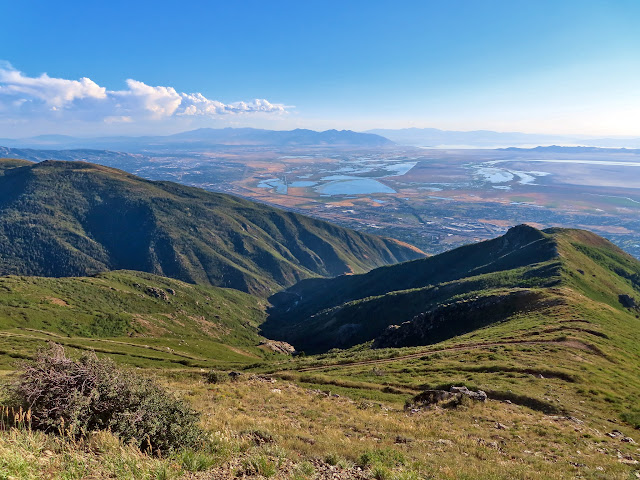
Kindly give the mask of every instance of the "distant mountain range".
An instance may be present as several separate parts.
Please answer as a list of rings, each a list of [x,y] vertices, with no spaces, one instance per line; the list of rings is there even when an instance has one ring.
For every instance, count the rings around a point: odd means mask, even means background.
[[[496,148],[514,146],[562,145],[573,146],[579,145],[586,146],[619,148],[623,147],[630,148],[640,148],[640,138],[609,138],[574,135],[556,135],[534,134],[515,132],[498,132],[485,130],[469,131],[450,131],[431,128],[408,128],[404,129],[373,129],[366,132],[385,137],[398,144],[405,145],[437,148],[442,147],[456,147]]]
[[[287,131],[280,131],[249,128],[226,128],[220,129],[203,128],[166,136],[146,136],[134,137],[124,136],[83,138],[60,135],[45,135],[19,139],[0,138],[0,145],[16,148],[85,149],[104,149],[134,152],[147,151],[194,151],[210,149],[222,146],[342,146],[377,147],[393,145],[392,141],[378,135],[347,130],[329,130],[320,132],[306,129],[298,129]]]
[[[498,150],[528,152],[551,153],[576,154],[585,153],[623,153],[640,154],[640,149],[618,148],[607,148],[597,147],[575,146],[577,147],[565,146],[551,145],[549,146],[539,146],[531,148],[525,148],[513,147],[501,148]]]
[[[542,146],[560,145],[564,148],[580,146],[591,147],[640,149],[640,138],[603,138],[573,135],[547,135],[512,132],[498,132],[485,130],[471,131],[450,131],[431,128],[377,129],[361,132],[346,130],[317,131],[305,129],[283,131],[247,128],[201,128],[194,130],[166,136],[117,136],[85,138],[61,135],[43,135],[18,139],[0,138],[0,146],[22,149],[73,149],[114,150],[134,153],[155,152],[194,152],[234,146],[283,147],[308,146],[377,148],[397,145],[439,148],[497,148],[514,147],[527,148]]]
[[[149,157],[143,155],[105,150],[87,149],[68,149],[70,150],[46,149],[16,148],[0,146],[0,159],[5,158],[27,160],[37,162],[48,160],[81,161],[95,163],[124,170],[131,170],[133,167],[146,165],[150,161]]]
[[[212,193],[170,182],[152,182],[115,169],[83,162],[46,161],[39,163],[9,159],[0,161],[0,275],[84,276],[115,269],[139,270],[199,284],[227,287],[264,295],[305,278],[365,272],[375,267],[425,256],[420,250],[398,241],[361,233],[307,217],[228,195]]]

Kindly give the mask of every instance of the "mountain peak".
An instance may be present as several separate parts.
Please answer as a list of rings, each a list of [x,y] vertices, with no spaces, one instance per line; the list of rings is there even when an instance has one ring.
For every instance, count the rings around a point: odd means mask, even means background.
[[[524,244],[543,239],[548,236],[542,231],[534,227],[527,224],[521,224],[510,228],[504,236],[504,238],[510,241],[515,241],[520,244]]]

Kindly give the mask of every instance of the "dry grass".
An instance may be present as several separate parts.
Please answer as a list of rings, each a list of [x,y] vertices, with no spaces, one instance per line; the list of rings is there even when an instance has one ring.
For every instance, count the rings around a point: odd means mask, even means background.
[[[196,409],[203,413],[203,425],[211,437],[206,452],[177,452],[170,458],[150,458],[132,447],[124,445],[109,433],[96,434],[86,441],[78,442],[14,428],[0,434],[0,479],[75,478],[106,478],[139,479],[184,478],[221,479],[234,477],[288,479],[332,478],[321,471],[321,466],[337,465],[332,472],[342,472],[342,478],[372,478],[402,480],[429,478],[446,479],[559,479],[563,478],[632,479],[639,470],[640,451],[639,446],[606,436],[608,426],[547,415],[503,402],[469,403],[453,410],[438,408],[411,414],[396,404],[373,403],[307,389],[288,381],[269,381],[263,378],[244,375],[241,381],[210,385],[199,379],[166,379],[169,387],[188,398]]]
[[[428,478],[482,478],[486,479],[541,478],[571,478],[580,474],[583,478],[627,479],[635,467],[629,464],[640,459],[640,451],[636,447],[606,436],[604,432],[587,423],[544,415],[522,407],[491,401],[486,404],[471,404],[455,410],[438,409],[411,414],[398,407],[352,400],[311,391],[284,381],[272,383],[256,379],[243,382],[218,385],[189,385],[189,392],[195,407],[204,413],[204,427],[227,439],[242,439],[240,432],[259,431],[272,437],[274,443],[291,459],[334,458],[341,462],[361,464],[370,452],[396,452],[403,460],[393,465],[369,465],[371,469],[378,466],[388,469],[392,479],[412,473]],[[187,385],[175,383],[172,387],[178,389]]]

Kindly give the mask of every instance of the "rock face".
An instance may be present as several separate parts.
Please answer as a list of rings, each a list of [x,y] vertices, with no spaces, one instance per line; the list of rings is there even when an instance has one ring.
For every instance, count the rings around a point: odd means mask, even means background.
[[[513,313],[536,303],[536,308],[540,308],[539,294],[530,290],[520,290],[507,294],[478,297],[440,306],[432,310],[419,314],[411,320],[398,325],[390,325],[373,343],[373,348],[380,348],[416,346],[433,344],[440,340],[464,333],[460,326],[465,326],[466,331],[471,330],[470,325],[476,328],[508,318]]]

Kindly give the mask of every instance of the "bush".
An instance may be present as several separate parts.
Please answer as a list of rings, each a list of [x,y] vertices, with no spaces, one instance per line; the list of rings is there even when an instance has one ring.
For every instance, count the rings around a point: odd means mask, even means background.
[[[125,441],[133,441],[140,449],[158,454],[180,448],[191,448],[200,442],[201,432],[198,426],[198,415],[168,392],[149,379],[128,371],[118,369],[110,359],[98,359],[94,352],[85,354],[78,360],[67,358],[63,346],[52,344],[48,349],[39,351],[34,361],[22,364],[13,388],[17,400],[30,411],[32,428],[75,437],[84,436],[93,431],[109,430]]]
[[[212,384],[217,384],[227,382],[229,379],[229,375],[223,372],[219,372],[214,370],[211,370],[205,373],[205,382]]]

